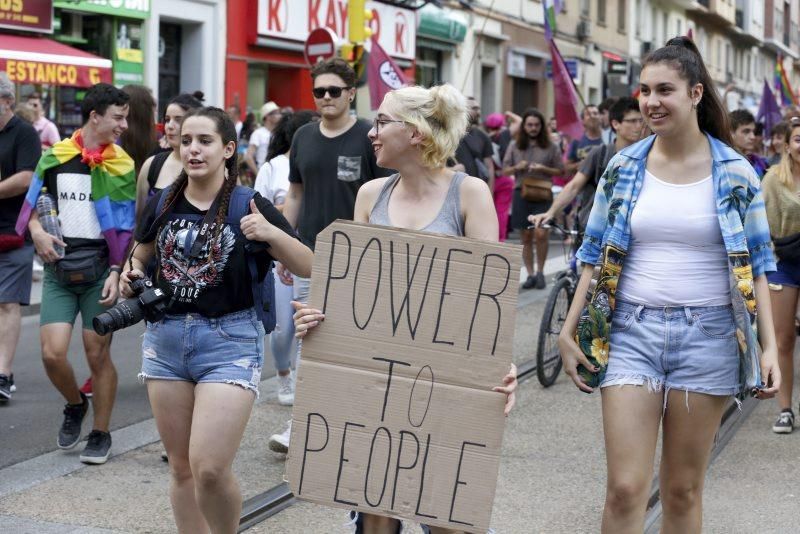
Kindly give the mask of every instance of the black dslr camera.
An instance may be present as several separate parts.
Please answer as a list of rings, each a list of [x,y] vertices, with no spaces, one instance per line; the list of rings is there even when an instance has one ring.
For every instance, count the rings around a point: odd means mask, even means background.
[[[118,303],[106,311],[93,318],[92,324],[96,333],[103,335],[128,327],[144,319],[150,322],[158,322],[165,315],[167,306],[167,296],[160,288],[154,287],[152,282],[148,277],[131,281],[129,285],[135,296]]]

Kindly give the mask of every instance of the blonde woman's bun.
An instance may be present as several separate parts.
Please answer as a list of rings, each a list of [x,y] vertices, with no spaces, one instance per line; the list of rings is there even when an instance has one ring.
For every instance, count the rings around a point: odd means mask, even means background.
[[[443,84],[445,85],[435,86],[430,89],[431,97],[433,101],[432,116],[443,124],[447,130],[453,130],[461,132],[466,132],[469,122],[469,117],[466,99],[463,94],[450,84]]]
[[[469,121],[466,99],[463,94],[450,84],[445,84],[428,89],[420,86],[406,87],[392,91],[386,95],[386,102],[398,117],[408,123],[414,125],[424,138],[421,147],[421,155],[424,164],[431,167],[445,166],[448,158],[453,157],[461,139],[466,133]]]

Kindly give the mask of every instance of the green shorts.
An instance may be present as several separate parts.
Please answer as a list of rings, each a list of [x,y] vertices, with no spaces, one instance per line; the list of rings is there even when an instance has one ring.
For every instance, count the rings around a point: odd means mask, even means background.
[[[67,323],[73,325],[79,311],[81,315],[83,330],[93,330],[92,323],[93,318],[110,307],[99,303],[104,284],[109,274],[109,270],[96,282],[87,284],[63,285],[57,281],[51,267],[46,266],[44,272],[40,313],[40,325],[56,323]]]

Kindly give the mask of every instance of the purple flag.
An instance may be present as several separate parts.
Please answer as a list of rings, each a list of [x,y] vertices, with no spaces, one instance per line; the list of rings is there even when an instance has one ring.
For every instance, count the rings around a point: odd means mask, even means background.
[[[408,82],[403,72],[382,48],[379,44],[377,39],[373,35],[371,49],[368,59],[368,67],[367,78],[369,86],[371,106],[371,110],[377,110],[383,100],[385,94],[392,90],[400,88],[408,84]]]
[[[764,123],[764,137],[769,139],[771,135],[771,131],[775,124],[782,120],[782,116],[774,95],[767,81],[765,79],[762,94],[762,95],[756,120]]]
[[[552,76],[555,98],[555,116],[558,130],[569,135],[573,139],[580,139],[584,132],[582,122],[577,112],[578,96],[570,74],[554,41],[551,38],[548,42],[552,61]]]

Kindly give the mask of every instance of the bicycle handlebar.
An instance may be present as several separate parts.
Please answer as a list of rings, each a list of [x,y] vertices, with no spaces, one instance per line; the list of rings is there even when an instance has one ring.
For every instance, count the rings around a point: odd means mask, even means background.
[[[578,236],[580,232],[576,230],[569,230],[559,224],[553,220],[548,223],[543,224],[537,228],[542,228],[547,229],[552,228],[556,230],[560,233],[564,235],[574,236]],[[529,225],[527,229],[535,229],[538,227],[534,225]]]

